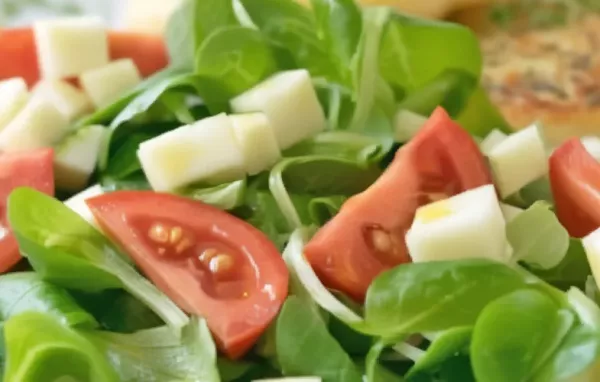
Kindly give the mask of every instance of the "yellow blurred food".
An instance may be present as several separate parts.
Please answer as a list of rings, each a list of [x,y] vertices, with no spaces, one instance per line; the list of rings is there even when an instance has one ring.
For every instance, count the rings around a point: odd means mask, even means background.
[[[125,0],[125,12],[123,20],[126,27],[133,30],[151,33],[161,33],[164,29],[166,22],[173,11],[182,0]],[[483,5],[488,3],[493,0],[359,0],[360,4],[372,6],[390,6],[405,12],[429,18],[445,18],[458,11],[471,7]],[[311,0],[297,0],[304,4],[308,4]]]

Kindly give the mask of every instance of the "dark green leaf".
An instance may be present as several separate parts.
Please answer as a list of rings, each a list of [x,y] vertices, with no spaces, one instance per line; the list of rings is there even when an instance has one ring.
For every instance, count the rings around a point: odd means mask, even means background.
[[[379,65],[379,53],[381,45],[382,35],[390,16],[390,11],[386,8],[369,8],[364,11],[364,24],[363,31],[359,47],[353,63],[353,79],[355,102],[356,106],[350,124],[349,129],[355,131],[366,131],[369,118],[372,114],[375,107],[385,98],[383,93],[386,88],[382,83],[380,75],[377,69]],[[393,92],[386,93],[394,103]]]
[[[128,293],[122,290],[108,290],[98,293],[88,293],[73,291],[71,293],[79,304],[95,317],[105,330],[122,333],[130,333],[163,325],[163,321],[153,312],[139,301]]]
[[[184,68],[190,70],[193,68],[195,55],[198,48],[208,36],[216,30],[220,28],[237,24],[237,20],[233,11],[232,2],[227,0],[185,0],[178,9],[174,12],[169,21],[166,28],[165,37],[171,61],[171,65],[178,68]]]
[[[305,205],[302,212],[298,211],[291,199],[290,194],[298,193],[307,194],[315,196],[342,195],[350,196],[362,191],[368,187],[381,175],[378,169],[371,167],[365,167],[352,161],[328,157],[312,156],[284,159],[271,170],[269,182],[269,188],[289,226],[291,230],[301,227],[310,223],[307,219],[309,215]]]
[[[466,326],[473,325],[481,310],[490,302],[498,297],[523,287],[526,283],[522,276],[514,270],[503,264],[485,260],[461,260],[459,261],[418,263],[402,265],[380,275],[371,285],[367,293],[365,315],[368,330],[374,334],[385,336],[443,330],[457,326]]]
[[[487,306],[483,311],[475,324],[471,346],[471,354],[474,372],[478,380],[491,382],[520,381],[529,381],[559,346],[574,323],[574,315],[570,312],[559,308],[552,299],[540,292],[532,290],[520,290],[502,297]]]
[[[439,334],[428,348],[423,357],[417,360],[407,376],[408,379],[414,379],[416,376],[424,374],[433,374],[438,371],[446,361],[460,354],[468,353],[468,349],[470,344],[473,328],[469,326],[465,327],[457,327],[449,329]]]
[[[254,86],[274,73],[277,68],[277,64],[267,41],[260,32],[254,29],[238,26],[234,26],[220,29],[211,34],[200,47],[196,55],[195,68],[196,73],[201,77],[203,82],[200,88],[200,94],[204,101],[210,106],[213,113],[227,111],[226,106],[230,99]],[[218,92],[213,91],[214,85],[218,85]],[[207,85],[212,85],[209,89]]]
[[[63,324],[70,326],[93,328],[99,325],[93,317],[80,307],[67,291],[55,285],[45,282],[36,274],[32,272],[25,273],[11,273],[0,277],[0,321],[5,321],[16,315],[26,312],[35,312],[47,314],[53,316]]]
[[[77,127],[84,127],[92,125],[108,125],[141,93],[147,89],[168,78],[183,73],[179,70],[171,68],[168,68],[156,73],[142,82],[132,90],[111,104],[103,108],[97,110],[92,114],[83,118],[77,122]]]
[[[479,86],[473,93],[468,103],[457,120],[461,126],[474,135],[478,137],[483,138],[489,134],[494,128],[508,134],[512,132],[512,128],[507,122],[502,115],[488,97],[486,90]]]
[[[478,79],[471,73],[461,70],[449,69],[439,74],[435,79],[410,93],[399,105],[399,109],[406,109],[421,115],[428,116],[440,105],[453,117],[457,117],[469,101],[472,93],[477,86]]]
[[[381,72],[385,80],[397,87],[407,89],[409,93],[429,83],[447,69],[456,69],[463,70],[479,79],[482,67],[482,59],[478,41],[474,33],[466,27],[456,24],[419,19],[399,14],[395,14],[388,24],[381,45],[379,63]]]
[[[321,316],[313,309],[297,297],[292,296],[288,298],[282,309],[277,320],[276,343],[278,359],[284,374],[289,376],[300,375],[309,375],[322,377],[323,382],[362,381],[362,376],[348,355],[329,333],[326,325]]]
[[[340,73],[347,73],[351,62],[356,51],[361,34],[362,26],[362,16],[361,11],[354,0],[311,0],[312,8],[315,14],[320,37],[321,35],[325,43],[337,63]],[[349,72],[345,77],[349,78]]]
[[[340,76],[336,66],[332,60],[325,44],[317,37],[317,25],[313,14],[306,8],[292,0],[240,0],[252,20],[278,51],[278,56],[281,66],[288,68],[285,64],[291,64],[291,67],[308,69],[313,77],[324,77],[339,82]]]

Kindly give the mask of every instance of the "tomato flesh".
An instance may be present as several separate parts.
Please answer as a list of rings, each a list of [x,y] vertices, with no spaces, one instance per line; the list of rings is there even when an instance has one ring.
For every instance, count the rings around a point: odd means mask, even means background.
[[[23,77],[29,86],[35,85],[40,78],[34,32],[31,28],[0,29],[0,56],[2,60],[0,64],[0,80],[16,77]],[[124,58],[131,58],[135,63],[143,76],[148,76],[162,69],[168,65],[168,57],[164,40],[158,36],[126,32],[108,31],[110,59],[114,60]]]
[[[589,154],[579,139],[575,138],[566,142],[552,153],[550,158],[549,169],[551,186],[556,206],[557,217],[572,237],[580,238],[585,236],[600,227],[600,163]]]
[[[54,155],[52,149],[42,149],[31,152],[21,153],[0,154],[0,272],[6,272],[21,260],[17,242],[10,230],[7,219],[6,201],[9,195],[15,188],[22,187],[29,187],[34,188],[49,195],[54,195],[53,159]]]
[[[238,358],[248,351],[277,314],[287,295],[288,281],[288,271],[277,249],[264,234],[245,222],[227,213],[205,204],[178,196],[144,191],[121,191],[107,194],[88,200],[88,204],[102,229],[119,244],[154,283],[177,304],[188,313],[205,317],[220,349],[231,358]]]
[[[305,255],[321,279],[328,287],[342,291],[357,301],[363,301],[367,290],[373,279],[383,271],[398,264],[410,262],[404,237],[411,225],[417,208],[433,201],[452,196],[473,188],[492,183],[490,172],[476,143],[460,126],[456,124],[442,108],[438,108],[415,138],[398,150],[393,161],[383,174],[370,188],[347,201],[342,207],[338,215],[321,228],[305,248]]]

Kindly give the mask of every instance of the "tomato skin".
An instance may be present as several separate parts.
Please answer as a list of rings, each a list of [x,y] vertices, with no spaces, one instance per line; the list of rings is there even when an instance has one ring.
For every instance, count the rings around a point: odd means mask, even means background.
[[[39,80],[39,72],[34,34],[32,28],[16,28],[0,30],[0,57],[2,57],[0,64],[0,80],[16,77],[22,77],[29,86],[33,86]]]
[[[200,202],[178,196],[147,191],[120,191],[107,194],[88,200],[87,203],[103,230],[117,242],[153,282],[179,306],[189,313],[205,317],[219,347],[225,354],[234,359],[242,356],[250,349],[277,314],[287,296],[289,275],[280,253],[264,234],[245,222],[225,212]],[[220,280],[206,279],[206,272],[198,273],[188,265],[197,261],[202,246],[214,247],[219,244],[240,255],[236,261],[237,279],[245,292],[239,297],[217,293]],[[160,222],[175,222],[176,227],[183,227],[185,234],[193,233],[194,246],[182,254],[157,250],[156,243],[148,239],[149,228]]]
[[[9,195],[16,187],[31,187],[50,195],[54,195],[54,182],[53,163],[54,153],[52,149],[41,149],[36,151],[20,153],[0,154],[0,233],[7,232],[5,235],[0,234],[0,272],[3,273],[7,271],[19,262],[21,258],[19,253],[17,241],[12,234],[8,225],[6,214],[6,202]]]
[[[136,64],[142,76],[147,77],[164,68],[169,64],[169,60],[165,43],[163,37],[148,34],[129,32],[109,32],[109,40],[110,58],[113,60],[124,58],[132,58]]]
[[[572,237],[580,238],[585,236],[600,227],[600,164],[588,152],[578,138],[573,138],[562,145],[554,151],[549,160],[549,171],[551,187],[555,201],[557,217]]]
[[[40,78],[33,28],[13,28],[0,30],[0,76],[0,80],[16,77],[23,77],[30,87],[35,85]],[[108,31],[110,57],[112,60],[124,58],[131,58],[135,63],[143,76],[148,76],[162,69],[168,65],[168,57],[166,47],[162,38],[158,36],[116,31]]]
[[[374,278],[383,271],[397,265],[411,261],[404,238],[406,231],[410,228],[417,208],[432,201],[429,195],[440,194],[444,197],[454,195],[473,188],[492,183],[491,175],[475,141],[460,126],[453,122],[443,108],[438,108],[415,138],[398,150],[393,161],[383,174],[370,188],[347,201],[342,207],[338,215],[321,228],[305,248],[305,255],[323,282],[330,288],[340,290],[359,302],[364,300],[367,289]],[[389,252],[377,251],[372,236],[373,229],[388,234],[393,251]]]

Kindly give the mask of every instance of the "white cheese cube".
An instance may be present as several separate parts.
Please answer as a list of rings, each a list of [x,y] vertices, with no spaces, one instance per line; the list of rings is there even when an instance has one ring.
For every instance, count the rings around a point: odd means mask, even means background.
[[[582,136],[581,141],[583,145],[586,149],[596,160],[600,160],[600,138],[593,136],[586,136],[588,137],[583,137]]]
[[[93,69],[82,74],[80,78],[81,85],[90,97],[97,108],[100,108],[116,100],[126,93],[134,88],[142,81],[141,76],[134,62],[130,58],[114,61],[107,65],[99,68]]]
[[[77,191],[82,189],[87,183],[96,166],[100,149],[103,143],[106,131],[104,126],[91,126],[78,130],[64,140],[55,151],[55,156],[54,165],[56,186],[60,189],[72,191]]]
[[[589,265],[590,265],[596,284],[600,279],[600,228],[599,228],[582,239],[582,243],[585,250]]]
[[[503,199],[515,193],[528,184],[544,176],[548,171],[548,160],[544,143],[537,126],[534,125],[511,135],[502,142],[493,148],[488,154],[489,162],[500,193]]]
[[[61,140],[69,131],[69,124],[63,114],[48,100],[43,98],[38,97],[31,99],[21,111],[0,133],[0,149],[8,152],[21,151],[53,146]]]
[[[83,191],[64,202],[65,205],[78,214],[85,220],[92,225],[98,229],[100,229],[95,219],[93,214],[87,205],[86,200],[90,199],[97,196],[104,194],[103,188],[99,185],[95,185]]]
[[[507,139],[509,136],[497,129],[492,130],[480,144],[480,148],[483,154],[487,155],[489,153],[497,146]]]
[[[144,171],[153,189],[160,192],[173,191],[196,182],[202,182],[221,183],[240,179],[245,176],[245,167],[244,156],[235,138],[230,118],[223,113],[213,117],[202,120],[191,125],[184,126],[142,143],[138,151],[138,155]]]
[[[29,97],[27,85],[22,78],[13,78],[0,82],[0,132],[11,122],[27,103]]]
[[[62,80],[43,80],[37,84],[32,93],[34,97],[44,97],[51,101],[54,105],[66,118],[70,122],[76,121],[76,119],[93,110],[93,106],[91,100],[84,92],[72,85]]]
[[[45,20],[34,23],[34,29],[40,69],[42,77],[54,79],[77,76],[85,71],[105,65],[109,62],[109,52],[106,28],[101,19],[94,17],[78,17],[65,19]]]
[[[395,140],[398,142],[407,142],[415,136],[420,129],[424,126],[427,121],[427,118],[421,115],[405,109],[400,109],[396,114],[394,120]]]
[[[265,115],[261,113],[250,113],[230,116],[233,127],[233,132],[245,158],[246,170],[249,175],[254,175],[270,168],[282,157],[271,124]]]
[[[231,108],[235,113],[263,112],[271,123],[280,149],[284,150],[312,136],[325,129],[326,125],[326,120],[308,71],[302,69],[282,72],[275,75],[235,98],[231,102]]]
[[[437,261],[476,258],[486,258],[504,262],[508,262],[510,250],[507,245],[505,222],[496,193],[493,185],[486,185],[422,207],[417,210],[414,222],[406,236],[406,241],[410,255],[414,262]]]

